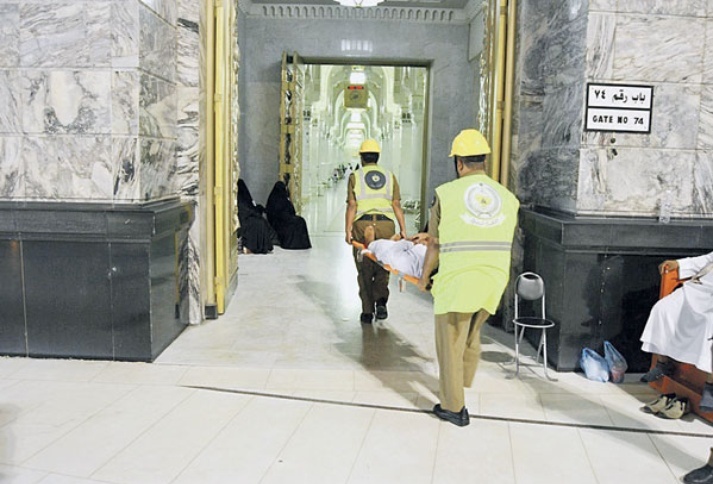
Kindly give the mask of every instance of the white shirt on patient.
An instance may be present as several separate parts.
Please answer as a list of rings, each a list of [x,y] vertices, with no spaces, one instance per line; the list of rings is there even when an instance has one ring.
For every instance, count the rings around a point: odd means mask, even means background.
[[[372,252],[379,261],[390,266],[400,272],[406,274],[419,278],[421,277],[427,248],[425,244],[417,244],[405,239],[395,241],[388,239],[380,239],[372,241],[367,248]]]

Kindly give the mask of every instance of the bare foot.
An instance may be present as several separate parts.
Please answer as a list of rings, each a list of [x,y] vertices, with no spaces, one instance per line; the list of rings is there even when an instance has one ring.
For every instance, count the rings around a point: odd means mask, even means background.
[[[367,248],[369,244],[375,240],[375,231],[373,226],[367,226],[364,232],[364,238],[365,246],[367,246]]]

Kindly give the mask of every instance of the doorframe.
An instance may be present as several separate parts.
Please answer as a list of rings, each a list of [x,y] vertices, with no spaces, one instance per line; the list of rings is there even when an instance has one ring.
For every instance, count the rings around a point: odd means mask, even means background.
[[[205,67],[206,71],[205,98],[205,144],[206,160],[201,172],[202,188],[206,194],[202,197],[205,230],[202,236],[202,246],[201,283],[203,290],[204,316],[208,319],[213,319],[224,313],[230,293],[227,289],[232,284],[237,273],[237,240],[234,233],[237,228],[234,220],[236,201],[233,196],[236,184],[233,155],[236,141],[232,134],[235,129],[232,113],[233,85],[236,81],[233,70],[236,47],[233,42],[237,13],[234,0],[206,0],[206,52]]]
[[[415,59],[403,58],[399,59],[374,57],[366,58],[356,58],[309,56],[301,56],[301,63],[306,64],[329,65],[352,65],[425,68],[428,85],[425,93],[424,120],[424,126],[422,146],[422,152],[420,202],[420,209],[419,216],[422,228],[428,221],[428,214],[429,204],[427,199],[429,183],[431,178],[430,137],[432,123],[431,116],[431,106],[433,83],[433,72],[432,68],[434,60],[430,59]]]

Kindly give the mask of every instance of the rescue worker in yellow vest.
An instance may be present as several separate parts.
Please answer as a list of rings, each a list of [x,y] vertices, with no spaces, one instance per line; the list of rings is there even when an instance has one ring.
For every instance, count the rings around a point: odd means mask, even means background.
[[[402,239],[406,237],[406,232],[403,211],[400,204],[400,191],[396,177],[387,170],[377,165],[380,153],[380,146],[375,140],[367,139],[362,144],[359,151],[362,166],[348,177],[347,206],[345,217],[345,240],[349,245],[354,240],[364,244],[364,231],[369,226],[373,226],[376,239],[389,238],[395,235],[395,222],[398,222]],[[361,322],[370,325],[375,317],[380,320],[388,318],[387,304],[389,293],[388,287],[389,273],[366,257],[360,263],[357,259],[358,250],[353,251],[358,274],[359,294],[362,303]]]
[[[508,281],[511,262],[511,247],[517,220],[519,202],[513,194],[486,174],[485,158],[491,151],[486,140],[480,132],[474,129],[462,130],[453,142],[450,156],[454,157],[457,179],[439,186],[430,214],[429,229],[430,240],[418,288],[425,291],[429,284],[429,274],[438,266],[431,291],[434,299],[435,335],[439,372],[440,402],[434,406],[433,412],[439,418],[459,426],[469,425],[469,415],[465,404],[464,387],[471,387],[480,357],[480,330],[489,316],[495,313]]]

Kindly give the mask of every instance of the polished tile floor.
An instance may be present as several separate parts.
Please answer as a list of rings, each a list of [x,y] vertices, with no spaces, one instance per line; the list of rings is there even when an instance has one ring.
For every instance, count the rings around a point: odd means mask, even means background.
[[[708,455],[713,427],[692,416],[666,421],[642,412],[639,407],[656,395],[633,374],[621,385],[590,382],[578,374],[559,373],[557,382],[546,381],[529,353],[520,379],[512,379],[512,335],[488,326],[483,337],[483,360],[472,389],[466,393],[472,424],[462,429],[439,421],[428,412],[437,400],[437,378],[430,298],[409,286],[401,293],[393,280],[388,321],[372,326],[360,326],[355,270],[336,218],[344,216],[337,210],[313,235],[312,251],[284,251],[277,248],[273,254],[240,256],[238,291],[223,317],[188,329],[152,364],[115,362],[0,358],[0,483],[376,483],[469,483],[566,484],[675,483],[689,470],[700,466]]]

